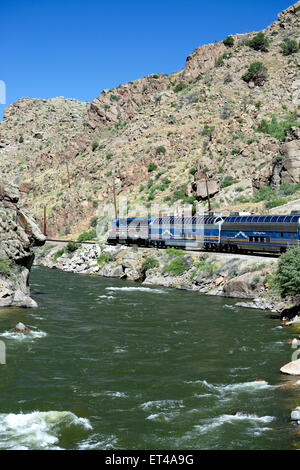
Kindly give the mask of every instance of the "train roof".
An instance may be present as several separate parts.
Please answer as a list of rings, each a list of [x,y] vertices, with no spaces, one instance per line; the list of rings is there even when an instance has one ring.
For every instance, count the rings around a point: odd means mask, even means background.
[[[177,216],[169,216],[159,217],[151,220],[151,224],[153,223],[157,224],[168,223],[180,224],[184,223],[189,224],[215,224],[219,223],[223,221],[223,218],[219,216],[212,216],[206,215],[208,216],[195,216],[191,217]]]
[[[299,214],[298,216],[292,215],[268,215],[266,216],[233,216],[227,217],[224,219],[224,223],[268,223],[298,223],[300,220]]]

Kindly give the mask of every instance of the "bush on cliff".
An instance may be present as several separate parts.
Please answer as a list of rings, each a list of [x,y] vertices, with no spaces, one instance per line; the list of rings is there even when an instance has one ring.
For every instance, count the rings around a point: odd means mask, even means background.
[[[173,275],[180,275],[182,274],[189,269],[189,266],[187,265],[182,257],[176,257],[165,267],[164,271]]]
[[[282,54],[285,56],[287,56],[295,53],[299,51],[299,45],[296,40],[292,40],[288,38],[287,37],[280,45]]]
[[[282,297],[291,296],[300,296],[300,247],[295,247],[293,248],[289,248],[285,253],[280,256],[278,264],[278,269],[275,275],[275,281],[280,293]]]
[[[9,261],[10,260],[8,260],[1,258],[0,259],[0,275],[7,276],[10,274],[11,270],[11,265]]]
[[[268,52],[269,41],[268,41],[263,32],[259,32],[250,40],[246,42],[246,45],[253,49],[257,51]]]
[[[142,271],[145,272],[149,270],[159,266],[159,263],[157,259],[153,256],[148,256],[144,261],[142,265]]]
[[[226,36],[228,37],[223,40],[223,44],[226,46],[231,47],[234,45],[234,38],[231,36]]]
[[[296,113],[291,113],[284,116],[279,122],[275,115],[273,115],[271,121],[264,119],[261,122],[257,127],[257,132],[265,133],[281,141],[285,140],[287,134],[291,129],[293,127],[299,125],[299,120],[298,122]]]
[[[250,65],[247,72],[242,76],[242,78],[246,83],[252,82],[257,86],[262,86],[267,79],[268,76],[266,67],[264,66],[262,62],[254,62],[250,64]]]

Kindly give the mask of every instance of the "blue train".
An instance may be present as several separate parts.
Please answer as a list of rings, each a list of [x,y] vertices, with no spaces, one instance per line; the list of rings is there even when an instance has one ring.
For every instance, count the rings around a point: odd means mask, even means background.
[[[146,247],[151,246],[159,248],[172,247],[187,249],[199,249],[232,252],[242,252],[246,253],[259,252],[282,253],[289,247],[300,245],[300,212],[295,211],[288,215],[270,215],[262,216],[234,214],[223,218],[221,214],[208,213],[201,216],[186,217],[178,216],[166,216],[154,218],[146,217],[139,217],[115,219],[107,240],[109,244],[125,244],[130,245],[135,244]]]

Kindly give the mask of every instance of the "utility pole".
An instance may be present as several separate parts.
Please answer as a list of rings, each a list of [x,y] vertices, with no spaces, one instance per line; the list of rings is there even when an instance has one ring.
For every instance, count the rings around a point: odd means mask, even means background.
[[[43,233],[46,237],[47,235],[47,227],[46,212],[46,206],[44,206],[44,213],[43,228]]]

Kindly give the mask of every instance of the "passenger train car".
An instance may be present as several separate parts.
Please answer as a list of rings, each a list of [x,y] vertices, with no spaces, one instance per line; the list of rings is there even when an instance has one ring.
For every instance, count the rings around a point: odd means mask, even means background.
[[[155,218],[145,217],[114,219],[107,242],[111,244],[136,244],[140,246],[152,246],[162,248],[170,246],[181,248],[212,250],[234,252],[284,252],[289,247],[300,245],[300,213],[288,215],[269,215],[265,216],[241,215],[234,215],[224,218],[218,214],[209,213],[202,216],[187,217],[177,216],[167,216]]]

